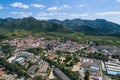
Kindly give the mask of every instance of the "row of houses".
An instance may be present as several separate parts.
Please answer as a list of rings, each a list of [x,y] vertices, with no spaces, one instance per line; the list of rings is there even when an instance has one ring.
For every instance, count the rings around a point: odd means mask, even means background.
[[[108,62],[105,62],[105,65],[107,74],[112,75],[120,75],[120,64],[119,60],[115,61],[114,62],[109,60]]]

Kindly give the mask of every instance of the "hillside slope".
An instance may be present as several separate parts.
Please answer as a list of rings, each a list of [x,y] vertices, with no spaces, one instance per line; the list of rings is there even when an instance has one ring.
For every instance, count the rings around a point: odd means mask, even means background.
[[[8,29],[9,30],[22,29],[30,31],[41,32],[67,32],[71,31],[69,28],[61,24],[58,24],[51,22],[40,20],[36,20],[35,18],[31,17],[27,18],[19,19],[5,18],[7,19],[0,19],[0,28]]]
[[[49,20],[49,22],[53,22],[58,24],[62,24],[69,27],[70,28],[71,28],[76,31],[78,32],[82,32],[86,34],[97,35],[109,35],[116,36],[120,36],[120,25],[119,25],[115,23],[110,22],[103,19],[89,20],[75,19],[71,20],[67,19],[63,21],[61,21],[53,19],[54,20]]]

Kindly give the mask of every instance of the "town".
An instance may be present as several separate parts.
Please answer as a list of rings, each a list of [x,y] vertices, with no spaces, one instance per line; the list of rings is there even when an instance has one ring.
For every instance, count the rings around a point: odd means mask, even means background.
[[[0,80],[119,80],[120,78],[120,48],[116,46],[105,46],[97,45],[97,46],[91,41],[86,41],[86,43],[82,44],[78,43],[74,41],[66,40],[48,40],[44,37],[36,38],[32,36],[27,36],[29,37],[21,38],[16,38],[12,40],[3,40],[0,45]]]

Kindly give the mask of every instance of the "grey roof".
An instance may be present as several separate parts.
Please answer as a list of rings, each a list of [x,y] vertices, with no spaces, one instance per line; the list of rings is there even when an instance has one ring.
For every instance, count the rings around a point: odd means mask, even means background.
[[[34,74],[36,69],[38,66],[36,65],[31,66],[28,70],[28,73],[33,74]]]
[[[62,71],[57,68],[54,68],[53,70],[55,75],[61,80],[70,80]]]
[[[21,58],[18,58],[14,61],[19,62],[25,60],[24,57],[19,57]]]
[[[21,56],[28,57],[29,56],[33,56],[33,54],[29,52],[25,51],[18,51],[17,54],[19,54]]]

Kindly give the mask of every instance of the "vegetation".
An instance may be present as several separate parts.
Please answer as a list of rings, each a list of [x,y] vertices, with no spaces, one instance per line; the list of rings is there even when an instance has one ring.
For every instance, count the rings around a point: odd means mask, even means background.
[[[112,45],[119,46],[120,48],[120,37],[110,37],[113,36],[120,36],[120,34],[119,34],[114,31],[120,32],[120,25],[103,20],[99,20],[91,21],[77,19],[73,20],[67,20],[62,23],[58,21],[59,22],[53,21],[44,21],[36,20],[35,18],[31,17],[27,18],[19,19],[6,18],[8,19],[1,19],[0,22],[0,40],[9,39],[13,39],[17,37],[25,37],[31,35],[37,37],[46,37],[48,39],[58,39],[69,40],[76,41],[80,43],[85,43],[87,41],[92,41],[97,45]],[[100,31],[97,31],[92,28],[94,28]],[[67,25],[69,27],[66,27]],[[75,31],[78,30],[80,31]],[[64,26],[65,24],[66,26]],[[72,27],[72,31],[71,29]],[[74,28],[76,29],[73,29]],[[102,30],[104,31],[101,31]]]
[[[7,59],[11,57],[12,56],[12,52],[15,50],[15,46],[12,46],[8,44],[4,44],[3,46],[2,42],[0,45],[2,50],[4,53],[6,57],[5,58]]]
[[[108,46],[112,45],[120,47],[120,25],[103,20],[97,20],[93,21],[76,19],[74,20],[66,20],[62,22],[60,21],[50,20],[52,21],[43,21],[37,20],[32,17],[28,17],[30,18],[16,19],[9,18],[5,19],[0,19],[0,41],[6,39],[10,40],[16,38],[16,37],[19,38],[25,37],[31,35],[37,37],[44,37],[49,40],[53,39],[64,40],[64,41],[68,40],[75,41],[79,43],[84,43],[92,41],[93,42],[92,46],[93,45],[97,46],[102,45]],[[43,58],[48,62],[49,62],[51,66],[54,65],[54,66],[59,68],[72,80],[77,80],[79,77],[80,73],[78,72],[71,72],[71,66],[73,66],[77,62],[80,60],[76,57],[71,55],[67,55],[66,58],[66,60],[61,63],[58,59],[58,62],[50,60],[51,59]],[[14,73],[19,75],[17,76],[20,76],[29,77],[27,73],[25,71],[27,70],[22,66],[21,66],[18,64],[11,64],[7,62],[4,58],[0,58],[0,65],[5,68],[8,73]],[[108,55],[105,55],[101,53],[87,54],[80,52],[80,55],[85,57],[99,59],[106,61],[108,60]],[[8,44],[4,45],[0,44],[1,47],[3,52],[6,53],[8,59],[12,54],[11,54],[15,49],[15,47]],[[35,55],[40,55],[42,54],[44,49],[40,48],[31,48],[27,50]],[[87,71],[86,70],[84,80],[89,80],[90,73]],[[41,78],[41,76],[37,76],[32,80],[46,80],[45,78]],[[120,60],[120,55],[112,55],[112,58],[115,58]],[[46,50],[50,50],[53,48],[51,44],[50,46],[48,43]],[[114,78],[112,79],[119,80],[120,76],[118,74],[116,77],[111,77]],[[59,49],[56,53],[57,55],[61,55],[62,53]],[[31,62],[28,62],[29,64],[28,68],[35,64]],[[50,69],[48,69],[47,72],[48,75],[50,73]],[[38,70],[39,69],[36,69],[36,73]]]
[[[101,53],[96,53],[98,52],[86,54],[82,51],[81,52],[77,52],[79,55],[80,56],[84,57],[97,59],[105,61],[109,61],[108,60],[109,55]],[[113,56],[114,56],[114,55],[113,54]]]
[[[119,80],[120,79],[120,75],[119,74],[115,76],[110,75],[110,76],[112,80]]]
[[[7,54],[13,52],[15,50],[15,46],[11,46],[7,44],[8,45],[1,45],[2,51]]]
[[[72,66],[76,64],[78,60],[79,62],[79,59],[74,56],[68,55],[66,57],[67,61],[66,59],[65,62],[61,63],[62,62],[58,61],[57,62],[53,60],[51,60],[48,58],[44,57],[44,61],[45,59],[48,63],[49,62],[50,65],[53,66],[57,67],[58,68],[64,73],[72,80],[77,80],[79,77],[80,73],[78,72],[71,72]]]
[[[68,19],[63,21],[55,20],[49,20],[49,22],[54,22],[55,23],[64,25],[69,27],[73,30],[79,32],[81,32],[87,35],[98,35],[96,36],[101,35],[107,35],[116,36],[120,36],[120,25],[107,21],[103,19],[89,20],[76,19],[70,20]]]
[[[112,55],[112,58],[119,59],[120,61],[120,55],[118,54],[114,54],[116,55]]]
[[[47,74],[47,76],[49,76],[51,71],[51,68],[49,67],[46,72]]]
[[[85,74],[84,80],[89,80],[90,75],[89,71],[86,71]]]
[[[45,32],[47,33],[43,32],[36,32],[24,30],[21,29],[13,30],[0,29],[0,32],[2,36],[6,36],[3,38],[4,37],[0,37],[0,40],[9,39],[7,40],[12,39],[13,39],[17,37],[17,38],[21,38],[31,35],[35,37],[44,37],[49,40],[55,39],[68,40],[75,41],[79,43],[86,43],[86,41],[92,41],[95,45],[99,46],[100,45],[107,45],[105,46],[110,45],[108,46],[112,45],[120,47],[120,37],[103,36],[97,36],[83,35],[85,34],[78,32],[80,33],[76,32],[67,34],[67,33],[50,32]]]
[[[6,29],[11,30],[20,29],[36,32],[68,32],[71,30],[69,29],[63,25],[49,22],[48,21],[44,21],[36,20],[35,18],[31,17],[27,18],[19,19],[14,19],[10,18],[2,19],[0,21],[0,27]]]
[[[40,76],[35,76],[33,80],[46,80],[46,79]]]
[[[108,61],[108,57],[110,56],[100,53],[96,53],[96,51],[93,55],[92,53],[87,55],[88,58],[93,58],[105,61]]]
[[[41,54],[43,51],[43,49],[41,48],[30,48],[26,51],[33,53],[35,55],[41,55]]]
[[[26,70],[16,64],[12,64],[8,62],[3,58],[0,58],[0,65],[1,65],[6,69],[7,73],[14,73],[18,75],[18,77],[22,76],[27,77],[29,77],[27,73],[24,71]]]

